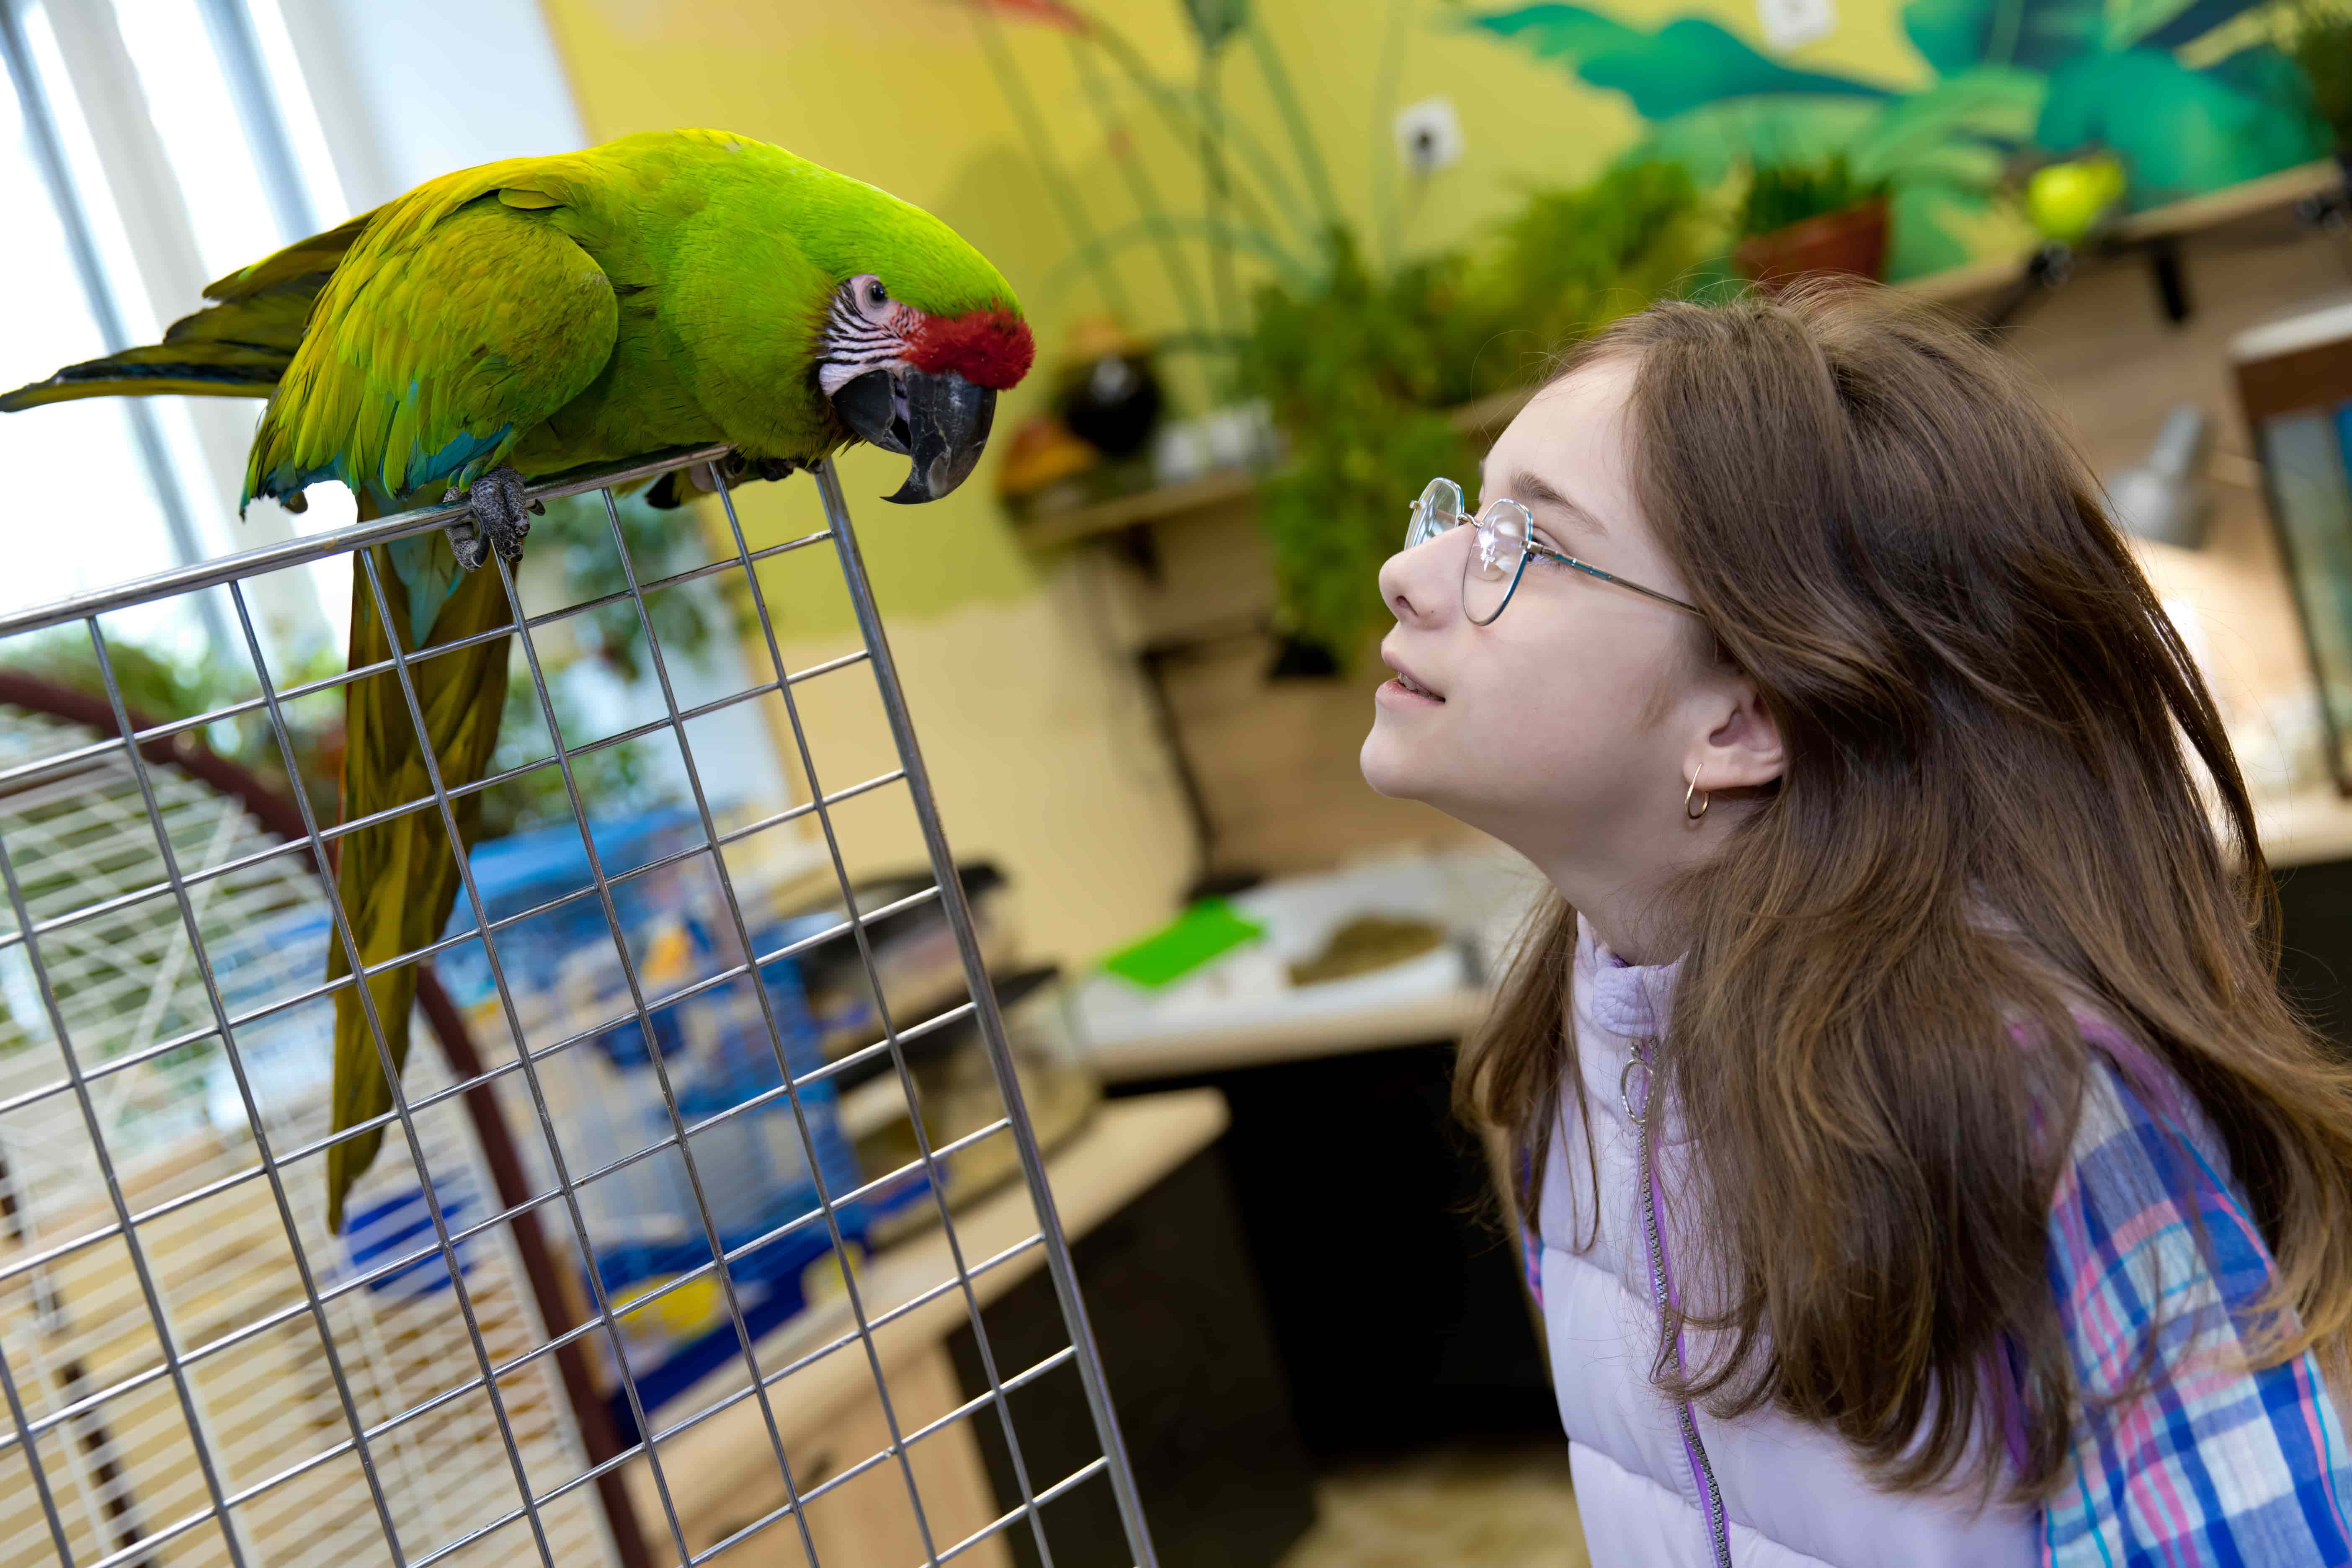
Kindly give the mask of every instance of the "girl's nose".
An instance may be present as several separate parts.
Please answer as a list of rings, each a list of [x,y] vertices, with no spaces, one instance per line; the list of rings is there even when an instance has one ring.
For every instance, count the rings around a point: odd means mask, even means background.
[[[1446,547],[1451,542],[1442,537],[1391,556],[1381,569],[1378,581],[1385,603],[1398,622],[1425,628],[1439,624],[1459,596],[1453,587],[1460,570],[1454,551]]]

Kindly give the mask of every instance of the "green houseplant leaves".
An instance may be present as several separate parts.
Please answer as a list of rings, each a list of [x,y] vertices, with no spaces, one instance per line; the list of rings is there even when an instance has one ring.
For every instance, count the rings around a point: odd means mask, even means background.
[[[1346,658],[1384,614],[1374,583],[1380,563],[1400,546],[1408,502],[1436,474],[1472,481],[1470,446],[1446,410],[1486,394],[1528,382],[1548,352],[1665,293],[1707,287],[1718,277],[1704,266],[1711,243],[1696,186],[1678,164],[1626,164],[1583,189],[1540,192],[1475,247],[1446,252],[1375,279],[1347,230],[1332,233],[1328,274],[1307,289],[1276,282],[1260,290],[1239,366],[1243,384],[1265,399],[1290,444],[1290,461],[1260,487],[1260,522],[1274,558],[1284,630]]]

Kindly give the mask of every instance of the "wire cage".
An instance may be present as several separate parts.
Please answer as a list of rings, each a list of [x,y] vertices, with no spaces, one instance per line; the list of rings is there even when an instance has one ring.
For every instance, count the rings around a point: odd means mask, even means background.
[[[545,732],[544,753],[453,789],[427,749],[428,791],[385,815],[433,814],[456,844],[463,798],[532,777],[561,780],[575,885],[506,897],[462,854],[457,919],[435,942],[387,963],[420,970],[416,1039],[386,1116],[331,1132],[327,1068],[336,981],[321,983],[328,943],[353,941],[329,874],[345,825],[317,805],[320,763],[297,748],[299,714],[339,708],[346,684],[390,678],[415,723],[424,648],[324,676],[291,678],[256,627],[258,584],[344,556],[381,614],[391,591],[372,548],[461,521],[463,505],[421,510],[184,568],[0,619],[0,668],[26,637],[85,638],[103,696],[0,675],[0,1557],[12,1565],[425,1563],[867,1563],[887,1537],[908,1564],[1009,1561],[1010,1544],[1050,1566],[1046,1508],[1080,1487],[1108,1487],[1135,1564],[1154,1559],[988,963],[987,924],[950,851],[837,477],[817,465],[824,528],[755,550],[737,515],[721,447],[678,452],[531,486],[531,499],[601,498],[621,588],[541,608],[501,561],[519,663]],[[160,722],[126,697],[121,618],[191,595],[215,595],[251,672],[240,697]],[[634,616],[661,700],[655,717],[601,734],[568,732],[545,647],[599,615]],[[663,643],[661,595],[700,584],[733,594],[767,666],[742,689],[687,703]],[[641,581],[619,496],[687,469],[718,497],[731,550]],[[796,801],[746,818],[697,762],[698,720],[761,704],[797,766]],[[591,815],[580,777],[598,752],[648,740],[675,745],[691,805],[632,837]],[[860,647],[791,670],[760,567],[788,556],[847,597]],[[1032,1365],[1001,1364],[981,1314],[991,1272],[1038,1252],[1068,1342]],[[896,758],[873,776],[834,781],[803,710],[811,682],[870,679]],[[850,875],[844,811],[894,795],[920,835],[929,883],[877,898]],[[912,1058],[949,1032],[976,1036],[993,1098],[987,1115],[942,1141],[927,1132]],[[916,909],[942,918],[961,994],[902,1018],[875,931]],[[1097,1451],[1066,1474],[1038,1473],[1008,1395],[1042,1379],[1076,1379]],[[796,960],[853,952],[872,1003],[864,1043],[821,1050]],[[889,1170],[861,1168],[844,1133],[845,1083],[901,1107],[912,1155]],[[982,1157],[1026,1188],[1018,1225],[986,1231],[950,1199],[956,1163]],[[925,1451],[960,1424],[1008,1462],[1016,1507],[952,1484]],[[985,1386],[975,1397],[910,1370],[910,1335],[968,1328]],[[720,1510],[688,1506],[721,1428],[759,1453],[759,1480]],[[326,1223],[325,1151],[377,1126],[384,1141],[336,1234]],[[703,922],[696,957],[633,917],[662,879],[691,880]],[[766,884],[784,842],[832,899],[823,913],[779,921]],[[204,744],[231,724],[264,734],[288,782],[275,792]],[[603,984],[534,988],[525,978],[586,951],[608,958]],[[817,1447],[804,1412],[856,1407]],[[856,1497],[856,1520],[826,1520],[827,1500]]]

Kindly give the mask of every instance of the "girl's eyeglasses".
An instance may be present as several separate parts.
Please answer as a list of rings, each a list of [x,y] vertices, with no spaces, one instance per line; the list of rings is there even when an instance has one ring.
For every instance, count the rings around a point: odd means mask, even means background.
[[[1411,549],[1465,523],[1476,529],[1475,538],[1465,558],[1462,587],[1464,614],[1475,624],[1484,627],[1497,619],[1515,594],[1529,557],[1538,557],[1621,586],[1696,616],[1702,613],[1683,600],[1635,584],[1532,540],[1533,514],[1518,500],[1497,497],[1473,519],[1463,514],[1463,491],[1453,480],[1433,478],[1411,508],[1405,549]]]

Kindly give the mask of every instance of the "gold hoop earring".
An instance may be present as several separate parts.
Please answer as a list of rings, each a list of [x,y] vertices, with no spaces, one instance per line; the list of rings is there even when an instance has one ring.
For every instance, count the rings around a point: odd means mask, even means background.
[[[1696,769],[1686,789],[1684,805],[1686,821],[1695,823],[1704,817],[1711,803],[1710,795],[1696,788],[1700,770]],[[1690,806],[1695,795],[1697,800],[1697,810],[1692,810]]]

